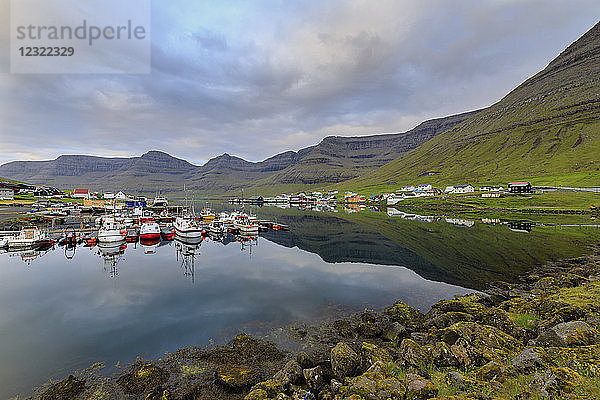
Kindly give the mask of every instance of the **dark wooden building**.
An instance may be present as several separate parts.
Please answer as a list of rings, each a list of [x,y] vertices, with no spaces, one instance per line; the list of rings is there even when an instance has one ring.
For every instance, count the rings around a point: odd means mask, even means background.
[[[532,191],[532,187],[530,183],[528,182],[510,182],[512,183],[508,183],[508,189],[510,193],[531,193]]]

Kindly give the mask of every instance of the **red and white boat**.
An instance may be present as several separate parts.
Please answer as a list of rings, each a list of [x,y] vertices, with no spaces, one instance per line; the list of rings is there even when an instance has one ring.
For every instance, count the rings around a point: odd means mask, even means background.
[[[161,231],[158,223],[157,223],[152,220],[145,222],[141,225],[140,232],[140,239],[146,240],[159,239],[161,235]]]

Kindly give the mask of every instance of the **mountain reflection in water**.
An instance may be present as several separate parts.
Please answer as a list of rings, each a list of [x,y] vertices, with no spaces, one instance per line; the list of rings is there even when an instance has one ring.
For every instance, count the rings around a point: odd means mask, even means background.
[[[41,252],[0,254],[0,399],[27,393],[50,378],[60,378],[100,360],[108,366],[131,361],[137,356],[155,357],[183,346],[225,341],[240,330],[259,335],[296,320],[315,320],[328,310],[359,311],[365,307],[381,308],[399,299],[424,310],[437,301],[481,288],[488,279],[509,279],[548,259],[573,256],[585,251],[588,244],[597,238],[598,232],[576,228],[549,230],[535,225],[530,233],[513,232],[505,225],[477,223],[470,227],[459,227],[445,221],[406,220],[368,211],[332,214],[293,210],[276,210],[264,208],[255,210],[259,217],[274,219],[289,226],[291,231],[269,231],[257,238],[228,235],[193,243],[175,241],[146,244],[119,243],[96,247],[56,248]]]

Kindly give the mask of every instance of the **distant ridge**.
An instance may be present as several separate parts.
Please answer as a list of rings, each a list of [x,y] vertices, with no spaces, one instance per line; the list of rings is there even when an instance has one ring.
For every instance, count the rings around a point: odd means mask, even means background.
[[[539,183],[565,182],[573,184],[600,186],[600,22],[567,48],[544,69],[520,85],[497,103],[462,124],[458,125],[384,166],[349,182],[348,186],[363,187],[393,181],[418,183],[423,181],[444,182],[500,180],[537,177]]]
[[[349,137],[332,136],[324,138],[319,144],[296,151],[287,151],[255,163],[225,153],[211,159],[202,166],[198,166],[160,151],[150,151],[139,157],[123,158],[112,158],[82,155],[62,155],[54,160],[42,161],[15,161],[0,166],[0,176],[34,183],[66,188],[82,186],[95,190],[125,190],[150,193],[158,191],[180,191],[184,183],[191,190],[198,193],[213,194],[235,191],[237,195],[240,188],[292,184],[335,183],[358,176],[381,166],[407,151],[416,147],[444,131],[466,120],[479,111],[430,120],[404,133]]]

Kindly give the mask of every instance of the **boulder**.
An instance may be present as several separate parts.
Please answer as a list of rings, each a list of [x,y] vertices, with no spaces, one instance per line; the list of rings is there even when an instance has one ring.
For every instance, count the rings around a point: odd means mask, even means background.
[[[510,374],[509,369],[503,364],[499,363],[495,361],[491,361],[478,369],[475,373],[476,378],[480,380],[487,381],[493,381],[504,382]]]
[[[407,333],[407,328],[403,325],[398,322],[392,322],[386,326],[383,330],[382,334],[382,338],[391,341],[396,341],[400,338]]]
[[[398,362],[404,367],[412,367],[418,369],[426,369],[431,362],[431,357],[424,348],[414,341],[410,339],[404,339],[401,343],[399,351],[399,358]]]
[[[346,384],[340,388],[340,395],[342,399],[352,398],[351,395],[358,399],[381,400],[404,400],[406,393],[406,388],[402,381],[388,373],[381,362],[376,362],[363,374],[353,378],[346,379]]]
[[[304,369],[309,368],[315,366],[315,362],[313,358],[307,353],[303,351],[297,354],[296,359],[297,363]]]
[[[438,390],[434,383],[430,380],[426,379],[415,379],[407,382],[406,395],[405,400],[424,400],[433,398],[437,396]]]
[[[383,331],[382,327],[378,323],[368,321],[368,322],[360,322],[356,328],[356,332],[361,336],[370,338],[372,337],[376,337],[381,335]]]
[[[299,384],[303,377],[303,370],[296,360],[290,360],[284,367],[273,376],[273,378],[281,382],[285,386],[289,384]]]
[[[523,372],[529,372],[537,369],[540,367],[545,366],[540,356],[534,348],[526,348],[518,355],[512,359],[512,364],[514,368],[518,371]]]
[[[471,322],[460,322],[440,331],[444,341],[451,346],[456,357],[460,360],[460,358],[454,350],[461,350],[460,347],[466,351],[468,355],[472,356],[480,353],[483,358],[475,363],[483,362],[482,365],[490,361],[501,361],[521,350],[522,344],[511,336],[494,327]]]
[[[61,381],[55,384],[48,389],[40,396],[40,400],[69,400],[74,399],[85,390],[85,386],[86,380],[82,379],[75,378],[73,375],[69,375],[68,377]]]
[[[246,366],[230,365],[226,365],[224,366],[219,366],[216,372],[216,382],[222,385],[234,389],[238,389],[252,386],[259,381],[259,375],[255,369]]]
[[[356,352],[345,343],[339,342],[331,351],[331,363],[333,374],[341,380],[348,376],[354,376],[360,364],[360,358]]]
[[[413,332],[412,334],[411,332],[410,338],[416,342],[421,345],[425,345],[427,343],[428,339],[428,334],[423,332]]]
[[[367,369],[373,364],[378,361],[383,362],[391,362],[392,358],[389,353],[385,350],[373,344],[363,342],[361,346],[360,353],[362,364],[365,368],[363,370]]]
[[[355,332],[351,325],[349,321],[343,320],[336,320],[332,325],[332,326],[339,336],[346,338],[352,338],[355,336]]]
[[[562,392],[568,393],[573,391],[580,378],[579,374],[564,366],[563,368],[551,368],[543,372],[539,372],[534,374],[530,383],[530,387],[540,393],[544,397],[554,396]]]
[[[134,395],[150,391],[164,384],[169,378],[169,374],[167,371],[152,363],[135,363],[127,374],[123,375],[117,379],[117,383],[126,394]]]
[[[425,351],[427,351],[432,356],[432,361],[436,366],[441,367],[457,366],[459,364],[457,358],[453,353],[451,347],[447,343],[443,342],[436,342],[435,344],[431,344],[424,346]]]
[[[582,346],[596,344],[600,342],[600,336],[598,332],[583,321],[572,321],[568,322],[560,323],[557,325],[547,329],[540,334],[536,340],[536,343],[541,346],[560,347],[565,347]]]
[[[432,313],[427,315],[428,317],[425,322],[425,327],[430,328],[430,327],[445,328],[454,324],[458,322],[465,321],[471,322],[474,321],[474,317],[470,314],[463,312],[456,312],[453,311],[444,313],[442,312],[436,313]]]
[[[304,369],[303,372],[304,377],[308,385],[312,389],[318,389],[322,387],[325,382],[325,374],[323,369],[321,366],[317,366],[309,369]]]
[[[280,381],[276,379],[271,379],[266,381],[258,383],[252,387],[251,391],[245,398],[245,400],[260,400],[270,398],[274,398],[284,391],[284,387]]]
[[[403,302],[398,301],[384,311],[384,315],[392,322],[397,322],[404,326],[411,331],[417,330],[422,324],[423,320],[423,315],[417,310]]]

